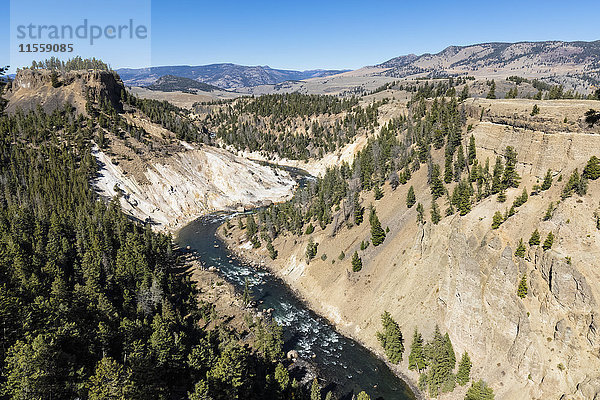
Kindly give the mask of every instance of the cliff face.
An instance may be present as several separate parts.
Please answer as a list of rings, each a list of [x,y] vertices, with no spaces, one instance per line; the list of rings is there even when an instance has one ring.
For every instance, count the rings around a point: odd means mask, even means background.
[[[597,261],[600,257],[600,232],[596,227],[595,213],[599,210],[600,181],[591,181],[586,195],[559,200],[562,189],[573,169],[581,169],[592,155],[600,155],[600,135],[583,132],[546,133],[487,122],[470,121],[475,125],[473,131],[479,160],[493,162],[510,144],[518,153],[517,169],[523,180],[518,189],[508,189],[506,203],[497,203],[495,195],[475,205],[469,215],[445,217],[438,225],[417,223],[415,207],[407,210],[405,201],[409,186],[413,184],[418,200],[425,206],[428,221],[431,198],[425,166],[416,172],[410,182],[394,191],[386,185],[383,199],[375,201],[370,193],[363,198],[363,205],[374,204],[383,227],[390,230],[383,244],[377,247],[371,246],[361,253],[364,268],[358,273],[352,273],[348,256],[358,249],[362,240],[370,240],[369,223],[341,230],[334,236],[331,226],[322,231],[318,228],[312,236],[319,244],[317,257],[307,266],[304,255],[308,237],[282,237],[273,242],[280,253],[278,259],[270,263],[265,249],[254,256],[271,266],[278,275],[299,291],[314,309],[334,322],[341,331],[358,339],[376,351],[382,353],[375,334],[380,328],[380,314],[387,310],[399,323],[404,334],[407,351],[399,369],[416,381],[417,374],[407,369],[411,335],[416,326],[429,340],[436,324],[449,334],[457,354],[468,351],[474,364],[472,376],[490,383],[499,399],[594,399],[600,396],[600,332],[598,328],[600,283]],[[540,183],[548,169],[553,169],[554,183],[551,189],[533,196],[496,230],[490,228],[495,211],[504,213],[525,186],[530,192],[534,184]],[[524,259],[513,255],[520,238],[526,243],[536,227],[540,231],[543,241],[551,230],[556,237],[552,250],[545,251],[539,246],[530,246]],[[523,299],[517,296],[518,283],[525,274],[530,293]],[[551,220],[542,221],[550,201],[556,205]],[[465,389],[458,388],[443,398],[463,398]],[[444,165],[443,151],[433,152],[434,162]],[[235,245],[244,245],[243,233],[239,233]],[[340,262],[337,258],[342,250],[347,258]],[[444,200],[440,199],[437,204],[444,210]],[[526,111],[532,106],[528,104],[520,106]]]
[[[18,109],[28,110],[34,108],[39,104],[46,112],[50,112],[68,102],[74,106],[79,113],[85,113],[86,99],[97,102],[106,101],[110,102],[115,109],[120,111],[122,107],[121,102],[121,91],[125,90],[122,82],[116,73],[96,70],[80,71],[72,71],[64,73],[57,72],[53,82],[52,72],[48,70],[33,70],[26,69],[18,71],[11,88],[5,96],[9,102],[7,112],[14,112]]]
[[[115,164],[107,154],[97,148],[93,151],[101,166],[99,175],[94,183],[100,194],[110,198],[119,195],[121,204],[124,211],[140,219],[150,221],[160,230],[174,231],[198,217],[214,211],[236,210],[240,207],[257,207],[272,201],[284,201],[291,197],[296,184],[286,172],[273,169],[234,155],[226,151],[207,146],[196,148],[188,145],[182,147],[174,154],[165,158],[152,160],[140,160],[136,163],[137,173],[133,173],[125,166]]]

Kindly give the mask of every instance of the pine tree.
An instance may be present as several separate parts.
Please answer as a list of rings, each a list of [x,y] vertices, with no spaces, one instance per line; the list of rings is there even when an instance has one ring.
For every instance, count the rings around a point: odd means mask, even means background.
[[[123,400],[130,398],[128,394],[133,391],[133,383],[131,380],[131,371],[126,370],[116,361],[111,358],[105,357],[98,362],[95,373],[90,379],[88,384],[89,396],[89,400],[102,400],[106,399]]]
[[[431,182],[430,185],[432,195],[434,200],[444,195],[445,191],[444,185],[440,177],[440,168],[438,164],[434,164],[432,168]]]
[[[317,255],[318,247],[318,243],[315,243],[311,236],[307,245],[305,253],[307,264]]]
[[[530,246],[539,245],[540,243],[540,234],[537,228],[535,230],[532,234],[528,242]]]
[[[453,157],[452,153],[447,152],[446,154],[445,163],[444,178],[444,182],[448,184],[452,182],[454,174],[453,171]]]
[[[484,381],[480,380],[476,382],[473,382],[471,386],[466,393],[465,400],[494,400],[494,393],[492,389]]]
[[[321,396],[320,389],[318,382],[316,378],[314,378],[312,382],[311,389],[311,395],[310,400],[321,400]]]
[[[528,189],[524,188],[522,194],[518,197],[517,197],[513,203],[513,207],[517,208],[526,203],[528,199],[528,195],[527,190]]]
[[[361,391],[358,395],[356,399],[357,400],[371,400],[370,396],[365,392],[363,391]]]
[[[470,373],[472,365],[470,358],[467,352],[464,352],[460,361],[456,377],[457,383],[462,386],[463,386],[470,381]]]
[[[427,365],[425,358],[424,350],[423,345],[423,339],[421,335],[415,327],[411,349],[409,356],[409,370],[415,370],[419,373],[425,369]]]
[[[389,361],[393,364],[398,364],[402,359],[404,349],[402,333],[398,325],[386,310],[381,316],[383,331],[381,332],[377,332],[377,338],[382,346]]]
[[[523,298],[525,298],[528,292],[527,282],[526,277],[527,276],[523,275],[518,286],[518,290],[517,293],[518,297]]]
[[[462,90],[459,99],[459,101],[463,101],[467,99],[469,96],[469,89],[468,85],[465,84],[465,85]]]
[[[473,193],[473,190],[470,183],[465,180],[461,180],[454,188],[451,200],[453,205],[457,207],[460,215],[463,216],[469,213],[471,209],[471,197]]]
[[[385,240],[386,234],[384,230],[382,229],[381,224],[378,218],[374,207],[371,205],[370,215],[369,219],[371,227],[371,241],[374,246],[378,246]]]
[[[503,188],[502,181],[502,177],[504,170],[504,166],[500,157],[497,157],[495,165],[493,171],[492,180],[491,193],[494,194],[499,193]]]
[[[364,209],[365,208],[361,206],[360,202],[360,198],[358,192],[354,195],[353,207],[354,205],[354,219],[356,226],[360,225],[363,221]]]
[[[431,220],[435,226],[436,225],[441,221],[441,216],[439,208],[435,200],[432,200],[431,205]]]
[[[472,165],[476,159],[476,150],[475,139],[473,135],[470,136],[468,151],[468,159],[469,165]]]
[[[496,99],[496,93],[495,95],[496,85],[494,80],[492,80],[490,84],[490,88],[488,93],[486,96],[487,99]]]
[[[554,205],[552,201],[549,205],[543,218],[544,222],[545,221],[551,220],[554,209]]]
[[[357,251],[355,251],[352,258],[351,263],[353,272],[357,272],[361,270],[362,268],[362,261],[360,257],[358,255]]]
[[[413,186],[410,186],[409,190],[407,194],[406,203],[407,207],[410,208],[416,203],[416,198]]]
[[[419,202],[417,205],[416,209],[417,213],[417,223],[422,224],[420,223],[424,223],[424,209],[423,205]]]
[[[540,111],[540,110],[536,103],[533,107],[533,108],[530,114],[532,116],[538,115]]]
[[[274,247],[271,241],[268,241],[266,247],[268,252],[271,259],[274,260],[277,258],[278,252]]]
[[[462,173],[466,165],[466,163],[463,146],[462,147],[462,143],[458,148],[456,161],[454,166],[455,180],[455,181],[459,181]]]
[[[544,180],[541,186],[541,190],[543,190],[544,191],[549,189],[552,185],[553,180],[552,176],[552,172],[549,168],[544,178]]]
[[[549,232],[549,233],[542,246],[545,251],[551,249],[552,246],[554,241],[554,236],[552,232]]]
[[[376,184],[374,190],[374,196],[375,200],[380,200],[384,195],[384,194],[379,185],[380,184]]]
[[[515,252],[515,256],[518,257],[522,258],[525,256],[526,248],[524,244],[523,239],[521,238]]]
[[[520,178],[516,171],[517,153],[512,146],[507,146],[505,154],[505,161],[504,174],[502,180],[502,184],[504,188],[514,187],[518,187]]]
[[[247,307],[252,301],[252,292],[249,285],[249,282],[248,278],[245,278],[244,283],[244,288],[242,297],[242,301],[245,307]]]
[[[582,177],[587,179],[594,180],[600,178],[600,160],[596,156],[592,156],[585,167],[582,174]]]
[[[493,217],[492,225],[492,229],[498,229],[503,222],[504,222],[504,218],[500,211],[496,211]]]

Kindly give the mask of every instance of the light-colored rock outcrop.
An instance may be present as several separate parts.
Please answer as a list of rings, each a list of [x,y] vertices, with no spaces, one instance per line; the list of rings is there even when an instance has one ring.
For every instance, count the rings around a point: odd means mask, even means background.
[[[148,220],[156,224],[158,229],[173,231],[200,216],[211,212],[225,210],[235,210],[241,207],[256,207],[267,203],[287,200],[292,194],[296,184],[287,172],[260,165],[217,148],[206,146],[197,149],[189,146],[169,157],[142,165],[143,177],[137,178],[117,165],[103,152],[96,147],[93,152],[100,164],[99,176],[94,183],[100,194],[109,197],[120,195],[120,201],[124,211],[142,220]]]

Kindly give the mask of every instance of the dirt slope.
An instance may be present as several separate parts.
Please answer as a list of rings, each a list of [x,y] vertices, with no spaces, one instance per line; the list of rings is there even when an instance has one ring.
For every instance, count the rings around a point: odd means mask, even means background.
[[[309,302],[313,308],[336,324],[341,331],[354,337],[381,353],[374,334],[380,327],[380,314],[387,309],[399,323],[409,348],[413,328],[417,327],[429,339],[436,324],[449,333],[457,355],[468,350],[474,364],[473,375],[489,381],[499,399],[592,399],[600,394],[600,342],[599,320],[600,273],[596,265],[600,252],[600,232],[596,228],[595,212],[599,210],[600,181],[591,181],[587,195],[561,200],[549,221],[541,220],[550,202],[559,203],[562,187],[573,169],[581,169],[592,155],[600,156],[600,136],[589,132],[566,132],[548,133],[472,119],[479,161],[492,161],[510,144],[518,151],[518,171],[523,179],[520,188],[508,190],[506,203],[497,203],[495,196],[478,203],[467,216],[454,215],[443,219],[439,224],[417,224],[415,207],[407,209],[405,200],[409,185],[414,185],[417,198],[425,207],[428,222],[431,198],[425,166],[414,174],[410,182],[394,191],[386,185],[384,198],[376,202],[370,193],[362,199],[365,206],[374,203],[383,226],[391,228],[384,243],[360,252],[360,241],[370,239],[369,224],[342,230],[333,238],[330,226],[324,231],[317,230],[312,236],[319,245],[317,257],[307,266],[304,254],[308,237],[281,237],[274,242],[280,256],[272,263],[264,250],[255,256],[266,263]],[[554,171],[554,184],[551,189],[532,197],[497,230],[490,229],[494,211],[504,212],[526,186],[530,192],[535,183],[540,182],[548,168]],[[515,258],[514,253],[520,237],[526,242],[535,228],[540,230],[543,240],[550,230],[557,236],[553,248],[545,252],[538,246],[529,247],[525,259]],[[540,114],[554,130],[559,130],[564,112],[573,120],[590,104],[578,105],[577,111],[555,111]],[[361,253],[364,267],[359,273],[351,273],[350,258],[356,249]],[[516,296],[518,284],[524,274],[527,278],[530,292],[524,300]],[[505,116],[506,102],[487,102],[494,117]],[[533,103],[521,104],[517,101],[510,106],[522,109],[516,116],[523,120]],[[419,376],[407,370],[407,356],[398,368],[416,381]],[[465,389],[458,389],[443,398],[462,398]],[[434,153],[434,161],[443,165],[443,153]],[[238,231],[232,245],[245,244]],[[342,250],[347,255],[344,261],[337,259]],[[438,202],[443,213],[446,206],[441,198]],[[544,110],[548,102],[539,105]]]

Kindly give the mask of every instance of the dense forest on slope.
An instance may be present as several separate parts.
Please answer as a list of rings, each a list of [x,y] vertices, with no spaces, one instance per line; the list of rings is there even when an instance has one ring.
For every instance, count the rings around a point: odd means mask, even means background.
[[[194,109],[201,117],[201,121],[207,128],[216,133],[217,138],[239,150],[254,151],[291,159],[306,160],[311,157],[320,158],[326,153],[334,151],[353,141],[358,134],[372,132],[377,125],[378,108],[385,102],[378,102],[362,106],[356,98],[342,99],[332,96],[308,95],[294,93],[268,95],[252,98],[245,97],[232,102],[209,104],[195,104]]]
[[[461,180],[467,169],[467,162],[464,153],[462,132],[466,121],[466,114],[456,98],[436,98],[431,101],[426,101],[426,94],[415,96],[410,106],[411,118],[400,117],[389,121],[376,136],[370,137],[366,146],[358,152],[352,164],[344,163],[340,166],[329,168],[325,174],[297,191],[293,199],[286,203],[273,205],[258,212],[257,216],[262,238],[268,243],[282,233],[291,232],[299,236],[305,232],[305,225],[315,222],[323,229],[330,223],[334,223],[334,232],[346,225],[361,224],[364,207],[360,203],[359,192],[371,190],[379,191],[384,182],[389,181],[392,187],[407,183],[413,173],[424,165],[434,175],[439,166],[434,167],[431,156],[431,148],[438,149],[444,148],[451,165],[456,164],[456,172],[452,173],[448,183]],[[440,196],[448,192],[442,181],[438,181]],[[469,189],[468,194],[469,202],[473,193]],[[453,212],[454,207],[449,203],[449,209]]]
[[[211,304],[197,304],[194,288],[169,236],[152,232],[151,228],[132,221],[121,212],[117,201],[107,203],[99,199],[90,186],[99,168],[91,152],[94,127],[120,123],[89,103],[93,118],[106,118],[102,123],[77,115],[69,104],[47,115],[41,108],[26,114],[0,115],[0,381],[0,399],[225,399],[304,398],[309,395],[291,377],[281,362],[281,330],[274,323],[258,321],[254,332],[256,343],[252,348],[242,342],[239,333],[220,326],[214,318]],[[217,326],[210,330],[201,327],[211,322]],[[115,127],[122,131],[127,125]]]

